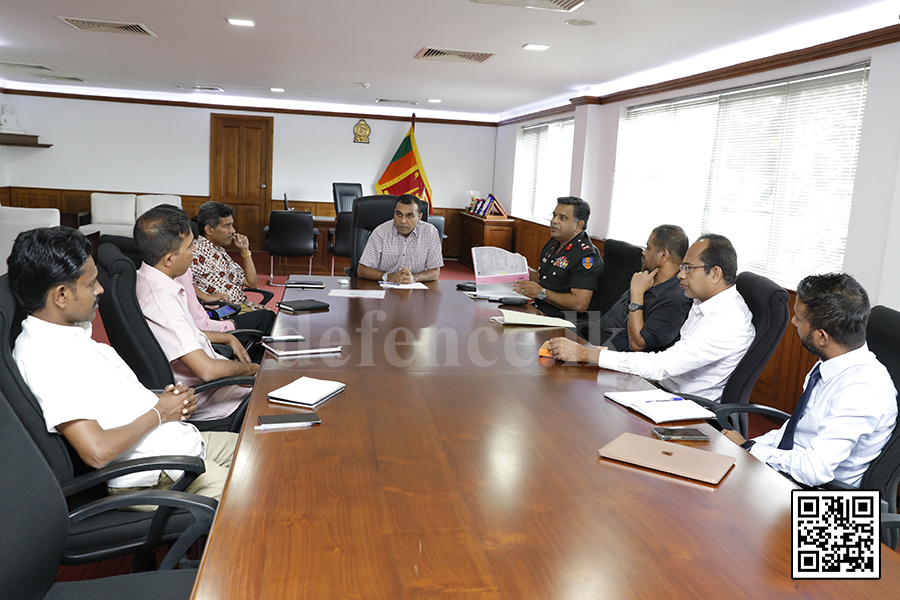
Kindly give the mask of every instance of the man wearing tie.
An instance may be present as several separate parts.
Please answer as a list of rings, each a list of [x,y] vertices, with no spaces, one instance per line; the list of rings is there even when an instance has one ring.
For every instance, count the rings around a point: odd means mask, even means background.
[[[804,347],[820,359],[807,376],[803,393],[790,419],[781,428],[745,442],[737,432],[723,432],[731,439],[774,468],[785,473],[798,482],[813,486],[837,480],[857,488],[869,463],[878,456],[893,431],[897,415],[896,391],[887,370],[866,347],[865,334],[870,308],[867,292],[849,274],[834,273],[805,277],[798,286],[793,323]]]

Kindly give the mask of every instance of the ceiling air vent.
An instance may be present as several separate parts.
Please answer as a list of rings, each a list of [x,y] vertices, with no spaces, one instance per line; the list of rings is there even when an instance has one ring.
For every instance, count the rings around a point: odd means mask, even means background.
[[[62,21],[77,29],[88,32],[96,32],[117,33],[150,37],[158,37],[143,24],[133,23],[115,22],[63,17],[57,17]]]
[[[429,48],[423,48],[416,54],[415,58],[422,60],[457,62],[462,62],[483,63],[495,55],[491,53],[440,49]]]
[[[83,79],[76,77],[59,76],[39,74],[34,74],[34,76],[40,79],[49,81],[72,82],[86,82]]]
[[[590,0],[469,0],[472,2],[478,3],[499,5],[546,10],[566,12],[572,12]]]
[[[374,101],[377,103],[392,104],[396,104],[416,106],[418,105],[418,101],[405,100],[391,99],[378,98]]]
[[[0,68],[7,68],[28,70],[39,71],[54,71],[50,68],[42,65],[37,65],[21,63],[7,62],[0,62]]]
[[[195,91],[210,92],[223,93],[226,91],[222,88],[217,86],[206,85],[180,84],[176,84],[176,87],[183,90]]]

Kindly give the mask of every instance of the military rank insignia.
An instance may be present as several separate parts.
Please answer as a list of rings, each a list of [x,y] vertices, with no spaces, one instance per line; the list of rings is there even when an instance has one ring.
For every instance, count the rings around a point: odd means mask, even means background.
[[[553,261],[553,266],[564,269],[566,269],[568,265],[568,257],[564,255],[559,257]]]

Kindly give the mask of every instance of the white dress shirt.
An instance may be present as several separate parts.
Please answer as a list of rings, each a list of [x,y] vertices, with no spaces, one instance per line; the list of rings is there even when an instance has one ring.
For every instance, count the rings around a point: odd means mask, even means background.
[[[688,316],[680,331],[680,340],[667,350],[651,353],[618,352],[607,350],[600,350],[598,361],[599,367],[639,375],[649,380],[659,381],[668,389],[677,393],[693,394],[712,400],[719,400],[727,380],[748,349],[755,336],[751,313],[734,285],[703,302],[695,299]]]
[[[112,347],[91,340],[91,323],[72,326],[58,325],[30,316],[23,321],[21,334],[17,338],[13,355],[23,378],[40,403],[49,433],[58,433],[56,426],[75,420],[94,420],[105,430],[127,425],[152,409],[158,402],[157,396],[142,386],[133,372]],[[137,444],[114,459],[113,463],[144,457],[166,455],[188,455],[206,458],[201,435],[194,426],[184,422],[167,422],[145,435]],[[109,487],[145,487],[157,484],[160,470],[130,474],[108,481]],[[176,481],[181,475],[180,470],[168,474]]]
[[[836,479],[856,488],[870,462],[878,456],[893,431],[897,415],[896,390],[886,369],[864,345],[858,349],[819,363],[822,380],[813,388],[805,411],[796,425],[793,448],[789,450],[777,449],[787,424],[756,438],[749,452],[774,468],[788,474],[797,481],[809,485],[820,485]],[[809,380],[808,373],[804,388]]]

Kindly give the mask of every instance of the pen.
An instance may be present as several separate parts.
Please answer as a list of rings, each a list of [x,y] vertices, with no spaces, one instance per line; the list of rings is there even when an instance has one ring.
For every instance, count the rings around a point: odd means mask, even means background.
[[[311,427],[314,423],[303,423],[299,424],[290,424],[290,426],[278,426],[260,425],[254,426],[254,429],[258,431],[270,431],[283,429],[287,429],[306,428]]]
[[[677,401],[681,401],[685,400],[681,397],[674,397],[670,398],[653,401],[650,402],[664,402]]]

